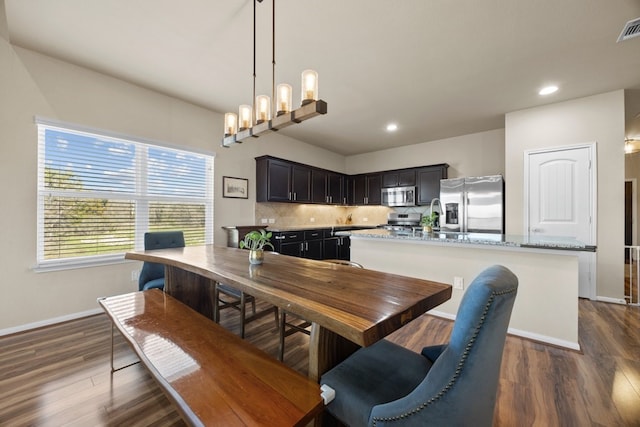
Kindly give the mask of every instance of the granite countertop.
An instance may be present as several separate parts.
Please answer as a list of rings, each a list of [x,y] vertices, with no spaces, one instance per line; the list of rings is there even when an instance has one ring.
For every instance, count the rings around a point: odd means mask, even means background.
[[[314,225],[296,226],[283,226],[269,225],[268,230],[274,232],[299,231],[310,230],[323,229],[346,230],[370,229],[374,229],[377,225],[366,224],[368,225],[358,224],[312,224]]]
[[[411,231],[391,231],[383,229],[373,229],[369,230],[343,231],[336,234],[341,235],[348,235],[356,237],[399,240],[418,241],[437,243],[467,244],[491,246],[530,248],[596,252],[596,246],[588,245],[574,239],[565,237],[554,237],[548,236],[530,237],[517,235],[480,233],[438,232],[426,233],[417,230]]]

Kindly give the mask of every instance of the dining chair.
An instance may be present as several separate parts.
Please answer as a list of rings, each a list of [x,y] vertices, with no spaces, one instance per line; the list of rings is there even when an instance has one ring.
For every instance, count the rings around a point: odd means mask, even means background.
[[[279,315],[277,307],[273,306],[256,313],[256,302],[254,297],[234,287],[221,283],[216,282],[214,293],[214,321],[219,324],[220,318],[220,311],[229,308],[235,309],[240,312],[240,337],[245,338],[245,327],[247,323],[260,318],[274,311],[276,325],[278,325],[278,317]],[[251,316],[247,317],[246,312],[246,306],[249,302],[252,307],[252,312]]]
[[[185,243],[183,231],[159,231],[155,232],[146,232],[144,235],[144,249],[149,250],[184,247]],[[138,281],[140,291],[155,288],[163,290],[165,279],[165,267],[163,264],[148,262],[144,261]]]
[[[480,273],[467,289],[462,299],[448,344],[425,347],[420,354],[383,339],[371,346],[360,349],[321,377],[323,388],[335,390],[335,399],[325,407],[331,415],[350,427],[365,426],[492,426],[502,355],[508,326],[518,287],[518,280],[512,272],[503,266],[492,266]]]
[[[278,327],[279,331],[279,344],[278,361],[284,361],[285,338],[295,333],[300,332],[310,336],[310,331],[308,328],[312,324],[304,319],[297,323],[292,323],[287,320],[287,313],[285,310],[281,310]],[[332,259],[324,259],[323,262],[342,265],[359,268],[363,268],[363,266],[356,262],[348,260]]]

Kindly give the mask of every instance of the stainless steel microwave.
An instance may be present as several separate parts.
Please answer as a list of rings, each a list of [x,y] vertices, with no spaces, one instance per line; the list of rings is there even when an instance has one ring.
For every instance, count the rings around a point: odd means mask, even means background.
[[[382,188],[382,205],[395,207],[404,206],[416,206],[416,186],[412,186],[408,187],[402,187]]]

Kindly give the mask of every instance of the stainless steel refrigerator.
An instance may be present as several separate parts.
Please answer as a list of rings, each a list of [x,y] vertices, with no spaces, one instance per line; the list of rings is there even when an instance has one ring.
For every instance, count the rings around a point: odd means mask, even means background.
[[[442,231],[493,233],[504,234],[504,180],[501,174],[492,176],[459,178],[451,179],[444,179],[440,181],[440,200],[445,214],[440,219],[440,227]]]

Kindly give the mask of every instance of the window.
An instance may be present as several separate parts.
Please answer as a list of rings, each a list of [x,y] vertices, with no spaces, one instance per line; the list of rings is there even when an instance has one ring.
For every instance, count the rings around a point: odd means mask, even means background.
[[[124,252],[143,248],[144,231],[183,230],[187,245],[213,243],[213,155],[177,149],[100,131],[93,131],[37,118],[38,134],[38,237],[37,262],[39,268],[56,268],[121,260]]]

